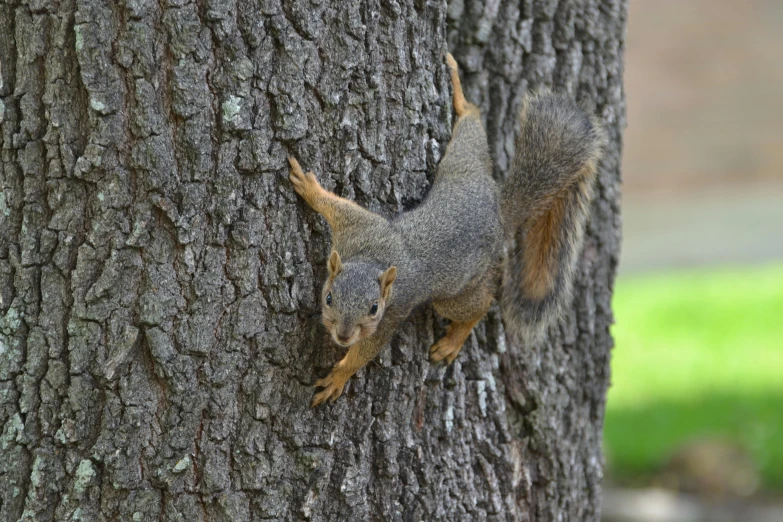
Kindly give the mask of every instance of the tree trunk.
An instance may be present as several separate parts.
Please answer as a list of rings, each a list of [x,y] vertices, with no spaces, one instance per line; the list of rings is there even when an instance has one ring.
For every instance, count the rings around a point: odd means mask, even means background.
[[[0,11],[0,521],[131,520],[599,520],[602,469],[601,434],[609,372],[610,299],[619,246],[619,156],[625,109],[621,79],[626,0],[454,0],[451,4],[422,0],[357,1],[95,0],[3,0]],[[451,131],[450,85],[443,58],[448,47],[460,62],[467,96],[483,109],[497,172],[504,173],[512,154],[516,112],[526,89],[548,84],[579,99],[604,121],[612,139],[602,165],[571,312],[540,347],[524,347],[507,341],[496,309],[479,324],[454,365],[430,366],[427,349],[445,326],[429,306],[416,311],[382,355],[357,375],[335,405],[310,410],[311,383],[342,355],[318,325],[319,299],[329,241],[327,225],[298,199],[287,179],[286,155],[294,154],[326,187],[388,217],[411,208],[425,196]]]

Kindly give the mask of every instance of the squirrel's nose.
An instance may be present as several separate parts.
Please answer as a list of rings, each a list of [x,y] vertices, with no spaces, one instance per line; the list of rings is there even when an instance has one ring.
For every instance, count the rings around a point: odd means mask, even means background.
[[[343,343],[347,343],[350,339],[351,336],[350,335],[346,336],[339,334],[337,336],[339,341]]]

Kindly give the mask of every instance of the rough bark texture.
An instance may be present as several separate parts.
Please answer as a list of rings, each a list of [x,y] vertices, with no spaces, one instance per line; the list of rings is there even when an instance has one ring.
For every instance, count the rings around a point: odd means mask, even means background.
[[[294,1],[0,0],[0,520],[598,520],[602,471],[601,437],[610,347],[610,299],[619,243],[619,154],[625,112],[621,79],[626,0],[454,0]],[[525,89],[546,84],[574,95],[605,122],[612,140],[602,166],[572,311],[541,347],[508,344],[495,310],[477,327],[457,361],[449,368],[429,366],[426,349],[444,329],[429,307],[418,310],[377,361],[361,371],[335,406],[310,410],[311,382],[342,355],[324,335],[316,314],[329,240],[327,226],[296,197],[286,178],[286,154],[295,154],[329,188],[390,217],[416,204],[426,193],[451,129],[450,89],[443,58],[447,46],[461,63],[467,96],[482,107],[500,177],[512,155],[516,111]]]

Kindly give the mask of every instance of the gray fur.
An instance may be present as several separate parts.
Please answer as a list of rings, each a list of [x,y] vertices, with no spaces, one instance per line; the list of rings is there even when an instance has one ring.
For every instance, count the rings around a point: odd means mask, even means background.
[[[574,274],[582,249],[585,225],[592,200],[597,166],[605,141],[605,135],[599,123],[584,112],[571,100],[563,96],[544,91],[527,96],[520,112],[520,130],[515,147],[515,155],[507,181],[503,187],[501,207],[506,233],[508,255],[503,276],[501,302],[506,329],[530,344],[539,341],[550,325],[555,323],[571,300]],[[547,259],[554,259],[557,270],[553,285],[545,297],[536,299],[526,295],[520,283],[521,276],[526,270],[524,255],[525,249],[533,247],[527,241],[527,226],[544,213],[556,199],[563,201],[565,210],[561,226],[557,229],[552,248],[543,253]]]
[[[331,284],[324,288],[323,304],[340,311],[340,318],[339,322],[343,333],[349,325],[356,324],[360,319],[368,314],[372,305],[380,299],[381,291],[379,279],[384,270],[380,264],[361,261],[353,261],[344,265],[343,271]],[[332,305],[326,305],[325,298],[330,292],[332,297]]]
[[[459,320],[472,312],[477,282],[486,282],[499,263],[502,239],[498,188],[491,175],[492,166],[485,134],[477,113],[459,119],[455,126],[452,139],[440,164],[432,187],[426,199],[416,208],[390,221],[366,211],[356,215],[349,228],[333,236],[333,247],[345,261],[344,267],[358,263],[369,263],[381,271],[390,266],[397,266],[397,278],[379,330],[394,331],[415,306],[433,300],[446,318]],[[344,291],[350,289],[351,297],[333,301],[332,306],[349,316],[369,296],[359,272],[346,269],[333,280]],[[464,209],[470,209],[468,220]],[[378,295],[377,282],[374,291]]]
[[[504,317],[509,330],[533,342],[558,318],[565,303],[570,299],[574,268],[581,249],[584,225],[592,194],[592,186],[603,137],[600,127],[571,101],[561,96],[544,93],[528,97],[520,115],[521,127],[513,168],[501,194],[492,176],[492,163],[478,108],[466,102],[453,130],[453,135],[427,198],[416,208],[390,221],[346,200],[325,198],[319,205],[331,217],[333,248],[345,262],[332,267],[323,291],[323,321],[337,342],[345,346],[357,344],[360,355],[351,360],[362,362],[375,357],[415,306],[431,300],[440,314],[453,321],[471,324],[484,314],[495,293],[501,265],[505,266],[502,285]],[[535,299],[525,294],[520,282],[525,272],[526,227],[557,201],[565,201],[562,224],[545,255],[557,273],[546,295]],[[391,295],[384,301],[379,276],[391,267],[397,267]],[[518,242],[515,255],[502,257],[504,230],[507,242]],[[372,317],[368,316],[369,306],[378,299],[380,312]],[[328,306],[325,297],[331,293],[332,301]]]

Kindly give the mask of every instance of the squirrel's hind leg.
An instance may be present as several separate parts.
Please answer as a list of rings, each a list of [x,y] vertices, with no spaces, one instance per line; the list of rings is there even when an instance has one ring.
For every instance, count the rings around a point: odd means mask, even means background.
[[[470,334],[473,328],[481,319],[485,315],[485,311],[476,317],[468,321],[462,322],[453,321],[447,328],[447,334],[430,347],[430,361],[436,363],[445,360],[448,365],[455,360],[459,353],[465,341]]]
[[[449,52],[446,56],[446,61],[450,71],[450,74],[453,87],[453,106],[458,117],[462,117],[471,113],[478,115],[479,112],[477,107],[465,99],[459,75],[457,62]]]
[[[457,357],[465,341],[470,334],[474,326],[483,318],[494,299],[494,293],[488,277],[476,283],[471,284],[457,296],[447,299],[434,301],[433,305],[438,313],[453,322],[447,327],[447,334],[430,347],[430,362],[439,362],[444,360],[449,364]]]

